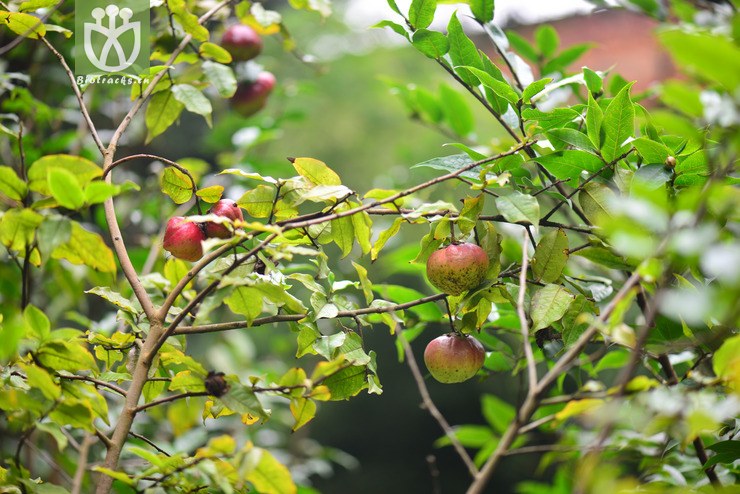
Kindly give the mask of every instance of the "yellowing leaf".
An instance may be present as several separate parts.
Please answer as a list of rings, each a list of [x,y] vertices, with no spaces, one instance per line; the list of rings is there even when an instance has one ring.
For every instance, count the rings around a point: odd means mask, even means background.
[[[312,158],[296,158],[293,162],[293,166],[299,174],[315,185],[341,185],[341,178],[323,162]]]
[[[581,400],[575,400],[568,402],[563,409],[555,414],[556,420],[560,421],[592,411],[600,407],[605,401],[601,399],[583,399]]]
[[[67,242],[57,247],[52,253],[52,257],[56,259],[65,259],[74,264],[79,264],[86,265],[98,271],[109,273],[115,273],[116,266],[112,252],[98,234],[87,231],[78,222],[72,222],[72,226],[70,238]]]
[[[259,454],[259,460],[254,469],[247,474],[246,479],[253,484],[257,491],[263,494],[296,494],[297,488],[292,479],[289,470],[283,465],[267,450],[255,448],[252,452]]]

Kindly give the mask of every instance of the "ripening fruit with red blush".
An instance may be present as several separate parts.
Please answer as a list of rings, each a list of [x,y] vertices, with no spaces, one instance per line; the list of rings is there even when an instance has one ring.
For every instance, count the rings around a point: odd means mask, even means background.
[[[238,220],[243,222],[243,214],[241,209],[236,202],[230,199],[221,199],[211,207],[208,213],[227,218],[232,221]],[[225,225],[214,222],[207,222],[205,226],[206,234],[209,238],[215,237],[224,239],[229,238],[233,235],[232,231]]]
[[[445,335],[437,337],[428,344],[424,353],[424,361],[433,378],[442,383],[459,383],[471,379],[482,368],[485,358],[485,349],[478,340],[471,336],[455,333],[450,333]]]
[[[275,76],[269,72],[261,72],[254,81],[240,83],[230,101],[233,109],[242,116],[247,117],[254,115],[266,106],[268,98],[276,84]]]
[[[476,287],[484,281],[489,265],[489,260],[485,251],[477,245],[472,243],[451,244],[432,253],[427,261],[426,270],[429,281],[438,289],[450,295],[459,295],[465,291]]]
[[[202,241],[206,239],[204,232],[197,223],[188,221],[183,217],[171,217],[167,224],[164,236],[163,244],[163,248],[177,258],[193,262],[199,260],[203,254]]]
[[[258,56],[261,52],[263,47],[263,43],[261,38],[257,32],[249,26],[242,24],[235,24],[228,27],[222,38],[221,46],[230,53],[234,61],[248,61]]]

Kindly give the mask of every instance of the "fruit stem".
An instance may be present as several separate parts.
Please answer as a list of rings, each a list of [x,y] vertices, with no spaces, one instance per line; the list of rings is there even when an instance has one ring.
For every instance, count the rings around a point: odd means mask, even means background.
[[[455,237],[455,223],[451,218],[450,223],[450,241],[451,245],[455,245],[458,243]]]
[[[445,296],[444,300],[447,312],[449,318],[449,322],[452,332],[456,334],[460,334],[457,330],[454,325],[453,318],[449,302],[447,296]]]

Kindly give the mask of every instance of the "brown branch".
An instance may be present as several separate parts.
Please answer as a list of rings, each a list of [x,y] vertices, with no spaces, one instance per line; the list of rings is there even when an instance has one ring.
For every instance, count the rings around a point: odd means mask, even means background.
[[[172,456],[168,452],[157,445],[151,440],[140,434],[136,433],[132,431],[129,431],[129,435],[146,443],[158,451],[166,456]]]
[[[584,332],[578,339],[560,358],[553,366],[539,381],[533,393],[528,393],[515,418],[503,434],[496,449],[487,460],[467,490],[467,494],[481,494],[485,488],[493,472],[502,458],[519,435],[522,428],[535,412],[538,406],[539,398],[557,379],[562,373],[566,371],[597,332],[599,328],[611,314],[616,306],[640,280],[639,274],[633,274],[625,283],[599,316]]]
[[[96,439],[94,434],[87,433],[84,437],[79,450],[78,461],[72,483],[71,494],[80,494],[81,492],[83,482],[88,463],[88,458],[90,447],[95,443]]]
[[[56,56],[70,80],[72,89],[79,104],[80,110],[87,125],[91,135],[95,143],[102,155],[106,155],[106,149],[98,133],[87,108],[84,102],[83,97],[75,80],[74,73],[68,65],[63,55],[53,47],[49,41],[44,37],[39,38],[51,52]]]
[[[206,391],[201,391],[199,392],[186,392],[161,398],[139,406],[134,410],[136,414],[149,408],[163,404],[190,397],[198,397],[207,396],[210,394]]]
[[[75,380],[79,380],[89,382],[95,384],[96,387],[102,387],[112,391],[126,398],[126,391],[122,388],[111,383],[96,379],[88,376],[74,375],[57,374],[60,379]]]
[[[526,358],[528,373],[528,382],[529,386],[528,393],[534,393],[537,386],[537,377],[536,364],[532,350],[529,336],[529,325],[524,305],[527,282],[528,257],[527,244],[529,229],[526,229],[522,246],[522,263],[519,275],[519,291],[517,301],[517,312],[520,322],[520,328],[525,357]]]
[[[232,330],[258,326],[273,323],[298,321],[307,317],[309,314],[281,314],[254,319],[250,325],[247,321],[238,321],[186,327],[179,327],[172,333],[173,335],[190,334],[200,334]],[[435,301],[444,299],[446,294],[436,294],[416,300],[400,304],[378,307],[370,307],[353,310],[339,311],[334,318],[353,318],[361,315],[372,314],[377,314],[402,310]]]
[[[407,363],[411,371],[422,398],[423,406],[432,416],[437,422],[450,441],[455,450],[465,464],[471,476],[475,478],[480,474],[472,459],[459,440],[456,436],[454,431],[432,400],[422,374],[415,359],[411,346],[403,335],[401,330],[397,327],[396,335],[402,346],[405,354]]]

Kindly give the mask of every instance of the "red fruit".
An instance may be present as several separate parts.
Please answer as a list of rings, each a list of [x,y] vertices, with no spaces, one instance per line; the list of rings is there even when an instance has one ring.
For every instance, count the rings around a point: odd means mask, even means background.
[[[424,361],[432,376],[441,383],[459,383],[470,379],[482,368],[485,358],[485,351],[481,343],[473,337],[456,333],[450,333],[436,338],[427,345],[424,354]]]
[[[177,258],[193,262],[198,260],[203,256],[203,251],[201,242],[206,239],[205,235],[199,225],[193,222],[188,221],[183,217],[171,217],[167,224],[164,236],[163,244],[163,248]]]
[[[276,82],[274,75],[268,72],[261,72],[253,82],[241,83],[238,86],[234,95],[231,99],[231,104],[235,111],[245,117],[248,117],[256,113],[265,107],[268,98],[275,86]]]
[[[460,243],[447,246],[432,253],[428,259],[426,267],[429,280],[435,287],[446,293],[453,295],[458,295],[465,291],[477,286],[484,281],[489,264],[489,260],[485,251],[477,245],[470,243]]]
[[[209,214],[213,214],[227,218],[232,221],[237,220],[243,221],[243,214],[241,208],[232,199],[220,199],[208,212]],[[206,230],[206,234],[208,237],[229,238],[234,234],[225,225],[214,222],[207,222],[205,226]]]
[[[234,24],[227,28],[223,36],[221,44],[223,48],[227,50],[235,61],[247,61],[252,59],[259,55],[263,47],[263,43],[261,38],[258,33],[248,26],[243,24]]]

